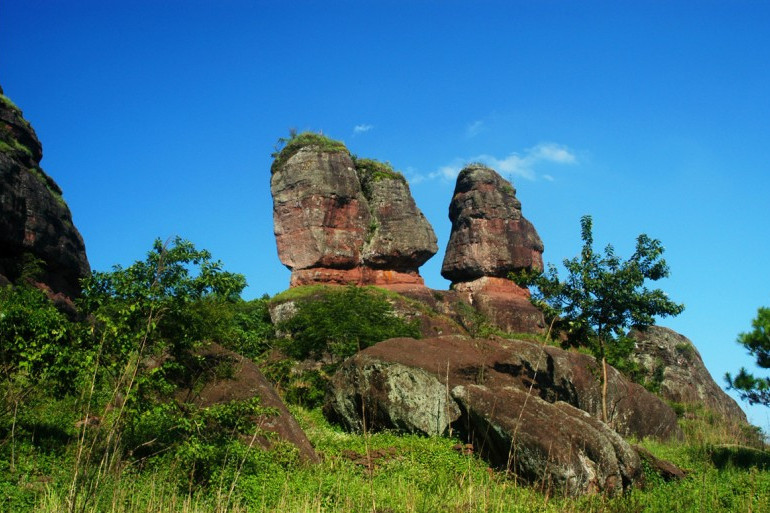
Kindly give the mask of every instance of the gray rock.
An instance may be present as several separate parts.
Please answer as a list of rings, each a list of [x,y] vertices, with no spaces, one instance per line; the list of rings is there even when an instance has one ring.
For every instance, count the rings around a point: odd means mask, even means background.
[[[397,270],[403,272],[414,272],[438,251],[437,238],[431,226],[421,211],[417,207],[406,182],[400,174],[376,180],[370,179],[364,183],[364,189],[374,221],[371,227],[370,238],[364,249],[363,256],[365,265],[373,268]]]
[[[699,353],[693,343],[686,337],[668,328],[657,326],[651,326],[643,331],[634,329],[629,334],[636,342],[631,358],[640,364],[646,371],[646,378],[649,382],[660,378],[660,396],[667,400],[687,404],[701,404],[735,422],[747,423],[746,415],[737,403],[717,385],[706,368]]]
[[[349,429],[394,429],[412,433],[437,434],[452,429],[473,442],[479,452],[494,465],[513,470],[528,483],[541,483],[567,494],[588,493],[598,491],[615,494],[635,480],[639,470],[638,458],[618,434],[664,438],[680,436],[674,412],[662,401],[638,385],[629,382],[615,369],[609,368],[608,400],[611,416],[609,426],[598,419],[601,408],[601,387],[598,378],[599,365],[593,357],[519,340],[487,340],[450,336],[418,340],[404,338],[387,340],[366,349],[344,362],[334,377],[324,410],[328,417],[340,422]]]

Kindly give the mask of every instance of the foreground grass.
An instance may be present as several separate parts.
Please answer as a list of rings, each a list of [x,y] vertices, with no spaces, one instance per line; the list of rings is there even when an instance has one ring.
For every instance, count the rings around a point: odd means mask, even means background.
[[[573,499],[547,496],[533,487],[518,486],[515,480],[489,470],[482,460],[454,449],[456,440],[380,433],[364,436],[349,434],[329,425],[318,410],[295,409],[295,413],[324,460],[321,465],[306,466],[287,454],[277,457],[267,454],[241,473],[226,468],[205,488],[180,480],[187,470],[161,457],[139,469],[135,464],[124,464],[121,471],[107,476],[92,493],[84,483],[76,487],[75,504],[70,497],[76,445],[61,432],[56,435],[60,443],[52,443],[51,434],[38,431],[35,436],[5,441],[0,449],[0,511],[57,513],[66,511],[126,513],[151,512],[201,513],[206,512],[505,512],[621,512],[770,511],[770,459],[765,452],[753,451],[749,457],[729,458],[731,449],[717,446],[734,436],[712,419],[704,418],[682,421],[689,442],[663,443],[647,440],[640,443],[658,456],[674,461],[689,472],[687,479],[666,484],[656,475],[648,473],[648,486],[612,500],[598,495]]]

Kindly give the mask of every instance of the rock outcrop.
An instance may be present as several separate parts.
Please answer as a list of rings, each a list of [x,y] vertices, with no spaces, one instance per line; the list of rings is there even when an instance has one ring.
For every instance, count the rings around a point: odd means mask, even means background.
[[[469,282],[484,277],[507,278],[509,272],[526,269],[542,269],[543,244],[533,225],[522,216],[520,200],[516,199],[514,186],[492,169],[479,165],[472,165],[462,170],[458,176],[449,212],[452,229],[441,271],[442,276],[454,283]]]
[[[520,203],[511,184],[492,169],[479,165],[472,165],[460,171],[448,213],[452,229],[441,271],[442,276],[452,281],[452,288],[464,294],[468,302],[503,330],[511,332],[536,332],[544,329],[542,314],[528,302],[529,292],[508,279],[509,273],[519,270],[542,270],[543,244],[533,225],[522,216]]]
[[[319,283],[336,284],[423,284],[418,268],[437,251],[436,238],[430,225],[416,206],[404,177],[383,164],[368,160],[354,162],[344,145],[316,134],[305,133],[293,138],[277,156],[272,167],[271,185],[274,225],[279,257],[282,263],[292,270],[291,286]]]
[[[325,408],[328,417],[353,430],[361,430],[365,421],[368,429],[390,429],[434,435],[454,430],[472,442],[480,453],[495,465],[514,470],[522,479],[532,483],[542,483],[569,494],[603,491],[615,494],[636,479],[640,469],[638,457],[617,434],[665,438],[680,436],[675,413],[663,402],[640,386],[630,382],[613,368],[609,369],[608,384],[609,426],[599,421],[601,406],[601,389],[598,377],[599,366],[593,357],[518,340],[495,340],[442,337],[419,340],[401,338],[388,340],[366,349],[345,362],[335,375]]]
[[[81,236],[73,224],[70,211],[63,199],[61,190],[54,180],[41,169],[42,147],[33,129],[23,117],[21,112],[0,90],[0,282],[15,281],[27,270],[23,268],[35,260],[42,261],[42,273],[35,278],[56,294],[76,297],[80,292],[80,280],[90,273],[90,268]]]
[[[738,404],[715,383],[705,366],[699,353],[692,342],[684,336],[668,328],[657,326],[651,326],[643,330],[634,329],[629,334],[635,341],[635,347],[630,358],[640,364],[646,370],[646,380],[651,381],[659,380],[659,394],[666,400],[687,404],[701,404],[735,422],[746,423],[748,418]]]
[[[261,406],[271,408],[277,412],[273,415],[263,415],[253,419],[256,426],[267,433],[271,433],[279,440],[287,442],[297,447],[301,460],[312,462],[320,462],[319,458],[306,435],[271,385],[252,361],[238,354],[212,343],[205,349],[198,352],[195,360],[196,368],[189,369],[185,376],[187,383],[176,393],[176,399],[181,402],[189,402],[202,407],[259,397]],[[266,450],[274,446],[274,437],[258,436],[256,442]],[[230,368],[229,377],[220,377],[221,372],[215,371],[222,368]]]

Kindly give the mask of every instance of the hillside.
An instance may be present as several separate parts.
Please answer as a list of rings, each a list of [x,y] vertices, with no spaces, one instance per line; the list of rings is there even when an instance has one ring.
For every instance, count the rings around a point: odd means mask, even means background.
[[[608,367],[565,334],[555,337],[555,322],[530,302],[530,290],[511,281],[510,274],[542,271],[543,241],[525,216],[513,185],[488,166],[472,164],[459,173],[449,212],[452,230],[441,273],[453,282],[449,290],[427,289],[418,269],[438,251],[435,233],[412,197],[407,180],[388,164],[352,156],[343,144],[317,134],[298,134],[276,153],[270,177],[278,255],[292,273],[289,289],[279,295],[247,301],[240,297],[247,281],[188,240],[156,241],[143,260],[107,271],[90,271],[82,241],[56,183],[39,169],[42,148],[18,107],[3,96],[0,117],[6,123],[0,155],[3,254],[0,270],[0,508],[4,511],[162,512],[247,511],[758,511],[770,510],[770,456],[761,434],[709,376],[692,342],[672,331],[653,327],[632,333],[633,354],[616,356]],[[602,399],[611,403],[609,416],[603,412]]]

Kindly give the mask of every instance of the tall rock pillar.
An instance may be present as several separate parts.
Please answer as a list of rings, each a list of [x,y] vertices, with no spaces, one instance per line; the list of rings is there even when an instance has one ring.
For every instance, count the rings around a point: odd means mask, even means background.
[[[530,332],[543,330],[543,315],[528,301],[530,291],[517,285],[508,278],[509,273],[518,270],[542,270],[543,244],[534,227],[521,213],[521,203],[516,197],[514,187],[494,170],[480,165],[471,165],[460,171],[448,212],[452,229],[441,271],[442,276],[451,281],[453,289],[464,294],[467,300],[495,324],[510,332]]]

